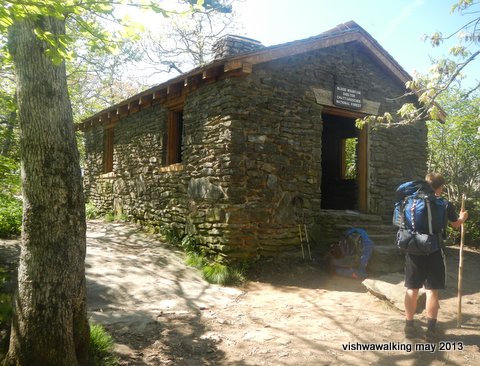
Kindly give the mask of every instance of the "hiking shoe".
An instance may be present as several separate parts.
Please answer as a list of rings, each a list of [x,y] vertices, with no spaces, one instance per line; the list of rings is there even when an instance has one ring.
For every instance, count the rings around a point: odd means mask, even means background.
[[[419,334],[418,330],[417,329],[414,325],[406,324],[404,328],[405,336],[408,339],[413,339],[418,338]]]
[[[425,341],[428,343],[437,343],[438,341],[438,333],[436,329],[427,329],[425,333]]]

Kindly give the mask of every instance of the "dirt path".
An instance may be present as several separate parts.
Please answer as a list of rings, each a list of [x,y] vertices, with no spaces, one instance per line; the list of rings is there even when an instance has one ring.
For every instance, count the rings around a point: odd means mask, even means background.
[[[360,283],[346,278],[327,276],[316,263],[266,264],[256,275],[257,279],[240,288],[222,287],[208,284],[192,269],[185,266],[181,254],[161,246],[134,226],[96,221],[89,223],[87,261],[87,274],[90,316],[92,320],[104,324],[113,335],[117,343],[116,349],[123,365],[234,365],[239,366],[282,365],[477,365],[480,361],[480,288],[477,280],[480,267],[480,252],[466,252],[463,309],[465,327],[456,328],[456,267],[458,259],[458,250],[449,247],[451,289],[444,292],[441,304],[441,326],[445,333],[443,347],[450,350],[433,352],[409,350],[416,345],[403,338],[403,317],[401,312],[368,293]],[[344,350],[344,347],[375,347],[376,343],[390,350],[362,351]]]
[[[329,275],[322,271],[320,263],[297,260],[282,263],[274,262],[266,263],[252,275],[254,280],[238,289],[207,284],[195,270],[185,266],[182,254],[166,247],[134,226],[127,224],[92,221],[88,224],[87,245],[87,279],[89,316],[92,322],[102,323],[114,337],[121,365],[224,366],[260,366],[387,365],[403,366],[438,365],[471,366],[480,364],[480,251],[465,252],[464,271],[463,328],[456,328],[457,301],[456,296],[458,248],[448,248],[449,272],[449,289],[442,293],[440,323],[444,333],[442,345],[444,349],[433,352],[413,350],[414,345],[425,347],[424,341],[408,342],[403,337],[403,316],[401,311],[368,293],[363,285],[355,280]],[[14,262],[18,252],[18,241],[2,240],[0,244],[0,258],[7,267]],[[357,351],[357,347],[387,347],[388,349]],[[421,314],[420,322],[425,327],[425,319]]]

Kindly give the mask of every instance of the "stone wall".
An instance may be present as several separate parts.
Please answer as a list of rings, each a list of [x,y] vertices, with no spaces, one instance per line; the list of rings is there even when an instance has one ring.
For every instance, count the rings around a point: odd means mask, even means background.
[[[299,242],[295,208],[292,204],[294,197],[302,197],[306,219],[312,222],[314,214],[320,210],[321,154],[321,107],[311,95],[306,94],[305,86],[296,78],[290,79],[276,76],[268,67],[257,69],[252,77],[232,80],[237,99],[244,107],[233,111],[232,127],[233,159],[236,169],[231,188],[235,198],[230,209],[230,245],[234,245],[236,251],[241,252],[247,248],[259,255],[269,255],[298,247]]]
[[[85,132],[85,137],[84,141],[85,147],[85,163],[83,169],[84,187],[87,201],[93,204],[101,214],[113,211],[113,181],[110,174],[103,174],[103,127],[95,127],[95,128]]]
[[[85,133],[85,147],[87,158],[85,169],[85,188],[87,199],[100,209],[103,214],[112,212],[118,215],[125,215],[130,219],[144,224],[167,225],[174,225],[183,229],[185,224],[186,204],[186,181],[184,172],[175,170],[164,172],[160,171],[164,157],[163,136],[166,130],[166,109],[156,106],[137,113],[120,120],[115,127],[114,138],[114,159],[113,172],[102,175],[103,127],[98,127]]]
[[[230,92],[229,80],[224,80],[203,88],[198,89],[187,97],[184,112],[184,141],[183,160],[184,170],[188,180],[186,187],[187,213],[185,217],[186,221],[186,233],[195,236],[200,243],[208,246],[212,251],[225,253],[228,249],[229,241],[229,209],[233,195],[230,191],[232,178],[235,168],[233,164],[231,143],[232,135],[231,131],[232,119],[228,112],[235,104],[235,95]]]
[[[370,136],[370,203],[371,211],[380,214],[387,220],[391,219],[393,208],[395,190],[402,183],[409,180],[419,179],[423,179],[426,173],[428,152],[427,151],[427,128],[424,122],[418,122],[413,125],[398,124],[376,125]]]
[[[332,90],[335,84],[346,85],[362,91],[364,99],[378,103],[378,114],[382,115],[385,111],[395,114],[397,109],[408,100],[396,98],[404,93],[404,86],[398,82],[393,82],[390,75],[381,68],[360,48],[350,45],[343,45],[332,48],[293,57],[281,59],[255,69],[256,78],[251,88],[257,90],[273,90],[272,95],[281,95],[275,108],[272,102],[274,98],[270,96],[266,99],[265,108],[257,108],[261,110],[276,108],[279,118],[297,118],[305,123],[303,132],[293,137],[297,144],[304,142],[311,153],[315,158],[321,149],[317,139],[321,140],[321,129],[311,128],[322,124],[321,117],[322,107],[315,103],[312,90],[319,89]],[[382,215],[387,212],[393,199],[396,186],[406,178],[425,175],[427,154],[426,127],[422,121],[412,126],[399,124],[379,125],[369,131],[369,212]],[[303,104],[304,114],[294,111],[284,105],[287,100],[287,106]],[[310,217],[316,216],[317,202],[312,205],[315,211],[306,213]],[[317,185],[322,176],[318,176],[312,183]],[[318,189],[315,198],[319,200]],[[317,167],[322,161],[316,160]],[[308,196],[307,201],[312,199]]]
[[[160,225],[174,225],[214,251],[234,259],[276,254],[299,246],[297,213],[301,212],[309,226],[324,224],[321,209],[321,176],[322,106],[315,97],[314,89],[333,90],[335,83],[362,90],[364,98],[379,103],[379,115],[386,111],[394,112],[401,102],[391,103],[385,98],[395,98],[403,93],[403,85],[392,82],[391,77],[356,46],[342,45],[331,48],[282,59],[255,66],[251,75],[236,78],[224,79],[197,89],[186,96],[183,114],[184,118],[183,162],[175,169],[162,169],[164,158],[163,136],[166,130],[167,109],[157,105],[120,120],[115,128],[113,173],[101,176],[103,133],[100,127],[86,132],[87,164],[85,170],[85,186],[88,199],[104,211],[113,210],[139,222]],[[423,123],[416,126],[381,126],[372,131],[370,137],[369,193],[371,212],[387,215],[393,199],[394,188],[406,177],[424,174],[426,156],[425,147],[426,131]],[[291,203],[299,196],[303,211]]]

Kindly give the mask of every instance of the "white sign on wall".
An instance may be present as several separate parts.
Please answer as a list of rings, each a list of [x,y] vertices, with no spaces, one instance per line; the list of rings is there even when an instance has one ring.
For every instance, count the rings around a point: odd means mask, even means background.
[[[362,109],[363,102],[362,99],[362,91],[343,86],[336,85],[334,91],[333,103],[338,106],[358,110]]]

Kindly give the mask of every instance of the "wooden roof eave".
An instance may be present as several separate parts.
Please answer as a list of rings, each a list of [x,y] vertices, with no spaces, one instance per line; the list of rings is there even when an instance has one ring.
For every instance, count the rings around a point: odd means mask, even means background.
[[[253,65],[291,56],[347,43],[356,42],[360,43],[365,47],[384,65],[386,69],[400,81],[405,84],[412,77],[397,63],[393,59],[372,37],[356,29],[349,32],[341,32],[341,34],[333,34],[322,37],[314,37],[304,40],[296,41],[281,45],[269,47],[263,50],[255,51],[249,54],[245,54],[230,58],[228,62],[238,62],[242,61]]]
[[[347,31],[322,35],[254,51],[249,53],[231,57],[213,62],[202,67],[199,67],[159,85],[153,87],[102,111],[90,117],[76,127],[77,129],[84,130],[95,125],[106,123],[105,116],[112,116],[119,115],[119,111],[123,111],[122,116],[126,115],[124,110],[130,110],[130,104],[138,102],[141,110],[143,100],[148,100],[150,104],[163,103],[168,100],[169,96],[173,95],[172,91],[176,90],[175,95],[182,94],[191,90],[202,82],[215,80],[219,77],[226,76],[244,75],[252,72],[252,66],[263,63],[320,49],[352,42],[360,43],[378,60],[381,65],[403,85],[412,78],[370,35],[361,28],[353,28]],[[446,114],[439,108],[443,117]]]
[[[109,123],[116,115],[120,118],[155,104],[167,104],[170,100],[181,97],[186,93],[199,86],[200,84],[209,82],[225,76],[234,76],[248,74],[252,72],[252,65],[245,62],[222,60],[213,62],[204,67],[200,67],[141,92],[131,97],[105,109],[89,117],[76,126],[77,130],[86,130],[98,125],[104,125]]]
[[[278,46],[279,50],[274,47],[267,50],[258,51],[249,55],[245,55],[232,58],[229,62],[238,62],[243,61],[252,65],[272,61],[283,57],[292,56],[323,48],[326,48],[350,42],[357,42],[361,44],[378,60],[381,65],[403,85],[404,85],[413,78],[369,35],[361,32],[358,29],[349,33],[345,33],[340,36],[339,35],[315,39],[310,42],[305,42],[297,41],[285,46]],[[445,112],[436,102],[435,104],[439,112],[439,120],[442,124],[447,116]],[[414,91],[416,96],[420,98],[420,93]]]

